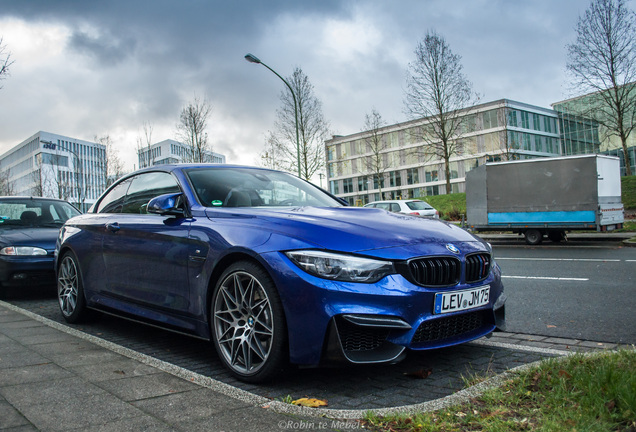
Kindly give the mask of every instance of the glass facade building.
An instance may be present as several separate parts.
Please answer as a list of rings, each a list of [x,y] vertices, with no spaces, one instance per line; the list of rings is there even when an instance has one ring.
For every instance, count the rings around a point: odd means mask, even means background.
[[[182,162],[187,159],[189,150],[186,145],[175,140],[168,139],[151,145],[149,148],[143,148],[138,150],[138,160],[140,168],[156,165],[178,163]],[[226,159],[225,155],[213,152],[206,152],[206,162],[213,163],[225,163]]]
[[[96,200],[106,187],[106,149],[104,145],[48,132],[40,131],[22,142],[0,156],[0,181],[4,195],[23,196],[39,196],[64,199],[74,204],[83,211],[87,210]]]
[[[426,118],[383,127],[379,131],[380,141],[373,144],[371,130],[347,136],[336,136],[325,142],[328,187],[331,193],[345,199],[352,205],[360,205],[380,199],[411,198],[465,191],[465,176],[468,171],[487,162],[561,155],[559,120],[555,111],[505,99],[472,107],[462,112],[461,131],[454,140],[456,151],[450,158],[451,191],[446,190],[445,166],[442,160],[431,158],[424,146],[430,145],[430,141],[422,141],[418,132],[430,125],[431,120]]]
[[[553,109],[558,113],[560,125],[563,131],[562,142],[564,154],[570,155],[593,153],[605,154],[619,157],[621,162],[621,175],[625,175],[625,157],[620,138],[612,133],[600,123],[605,123],[596,117],[606,110],[599,102],[601,93],[594,93],[562,101],[552,104]],[[631,133],[627,139],[627,149],[630,159],[632,173],[636,173],[636,134]],[[630,84],[631,89],[630,94],[636,91],[636,84]],[[627,117],[634,118],[633,114]]]

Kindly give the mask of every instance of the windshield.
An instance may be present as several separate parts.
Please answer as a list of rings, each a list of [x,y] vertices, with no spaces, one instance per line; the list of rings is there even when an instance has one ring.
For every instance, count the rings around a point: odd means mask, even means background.
[[[243,168],[229,168],[212,167],[208,168],[194,168],[185,171],[194,189],[201,204],[207,207],[263,207],[296,206],[339,207],[343,204],[313,185],[287,173],[266,170]]]
[[[72,217],[80,214],[80,212],[67,202],[60,201],[25,198],[4,198],[0,200],[0,229],[15,227],[59,227],[67,220]]]
[[[429,210],[434,208],[427,203],[423,201],[410,201],[406,203],[410,210]]]

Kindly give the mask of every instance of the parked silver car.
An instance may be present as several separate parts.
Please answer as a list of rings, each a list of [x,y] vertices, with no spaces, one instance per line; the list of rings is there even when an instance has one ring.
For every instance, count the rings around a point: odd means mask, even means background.
[[[394,200],[376,201],[365,205],[364,207],[377,208],[384,209],[391,212],[401,213],[419,216],[430,217],[439,219],[439,212],[429,204],[420,200],[412,199],[410,200]]]

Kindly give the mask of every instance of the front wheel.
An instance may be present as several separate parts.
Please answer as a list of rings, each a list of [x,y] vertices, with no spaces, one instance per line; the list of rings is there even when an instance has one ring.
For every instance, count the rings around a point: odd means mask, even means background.
[[[87,316],[87,311],[81,274],[79,268],[78,260],[72,252],[66,252],[62,257],[58,270],[57,284],[58,300],[60,309],[64,319],[70,323],[77,323]]]
[[[211,304],[211,314],[212,338],[216,349],[223,363],[237,378],[247,382],[259,382],[270,380],[281,372],[287,360],[287,332],[282,305],[277,291],[269,275],[259,266],[250,262],[239,262],[230,266],[222,275],[215,289]]]

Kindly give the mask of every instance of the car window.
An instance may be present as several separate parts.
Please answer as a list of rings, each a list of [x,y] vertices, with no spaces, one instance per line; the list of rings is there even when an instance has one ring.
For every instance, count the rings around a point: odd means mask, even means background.
[[[131,183],[130,179],[117,183],[100,201],[96,211],[98,213],[120,213],[122,209],[123,204],[126,193]]]
[[[390,211],[393,212],[400,212],[400,208],[399,204],[395,203],[391,203],[390,207]]]
[[[375,206],[375,208],[378,208],[383,209],[389,211],[390,209],[390,204],[388,203],[376,203]]]
[[[61,226],[68,218],[81,214],[75,208],[68,203],[63,201],[56,201],[40,199],[19,198],[0,199],[0,229],[15,227],[38,227]]]
[[[207,207],[259,207],[304,206],[329,207],[342,207],[342,203],[315,186],[296,177],[286,173],[274,171],[237,168],[213,167],[215,168],[193,168],[185,171],[194,189],[201,204]]]
[[[147,214],[147,205],[150,200],[160,195],[172,193],[178,193],[181,191],[176,180],[171,174],[163,172],[152,172],[140,174],[132,178],[132,182],[127,192],[122,208],[122,213]]]
[[[405,204],[412,210],[429,210],[434,208],[427,203],[423,201],[410,201]]]

